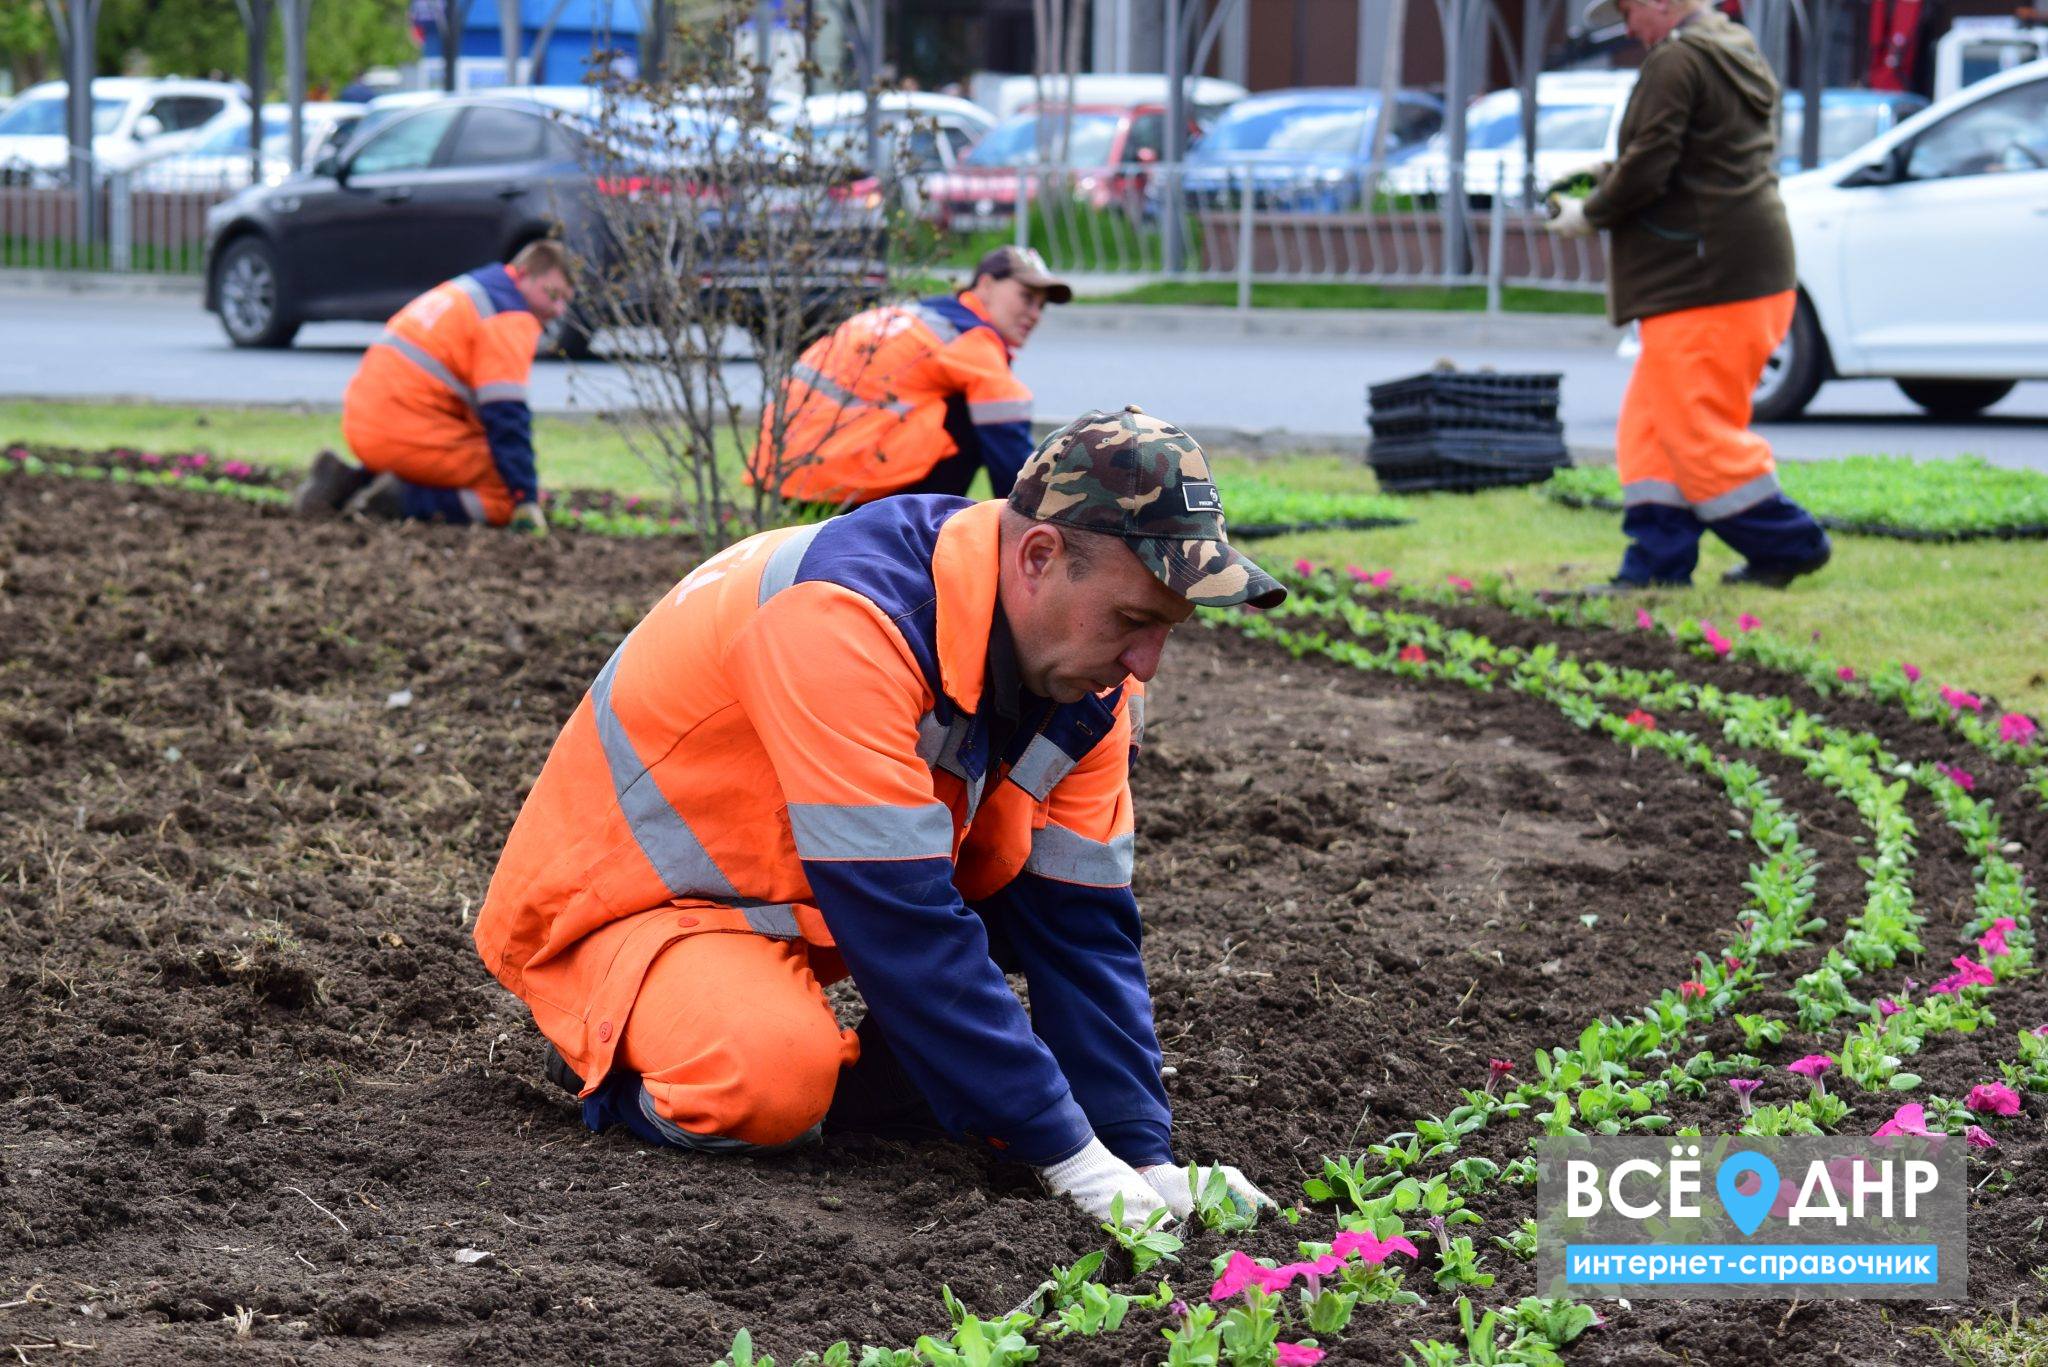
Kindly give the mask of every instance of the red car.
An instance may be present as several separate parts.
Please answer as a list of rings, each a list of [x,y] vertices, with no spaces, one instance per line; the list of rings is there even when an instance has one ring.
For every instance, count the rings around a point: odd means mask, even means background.
[[[964,231],[1002,226],[1013,222],[1020,178],[1028,198],[1036,195],[1041,165],[1053,167],[1062,183],[1070,184],[1081,201],[1098,210],[1118,203],[1141,212],[1150,171],[1164,156],[1165,107],[1158,105],[1081,104],[1029,106],[993,127],[952,171],[933,174],[924,181],[925,215],[944,229]],[[1198,130],[1190,123],[1190,142]]]

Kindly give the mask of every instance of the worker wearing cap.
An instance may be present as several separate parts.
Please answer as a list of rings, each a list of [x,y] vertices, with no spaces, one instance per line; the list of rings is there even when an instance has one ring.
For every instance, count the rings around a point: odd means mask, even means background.
[[[994,495],[1005,496],[1031,450],[1032,393],[1011,370],[1014,353],[1026,344],[1047,303],[1067,304],[1073,296],[1069,284],[1053,276],[1037,251],[1008,245],[984,255],[968,288],[955,294],[864,311],[809,347],[793,368],[780,405],[768,405],[750,465],[755,483],[776,486],[787,499],[837,505],[858,504],[901,492],[964,494],[978,470],[987,469]]]
[[[665,595],[614,652],[560,735],[513,828],[478,920],[474,939],[489,969],[528,1005],[552,1048],[550,1076],[579,1093],[591,1129],[621,1125],[646,1142],[711,1153],[771,1149],[897,1106],[904,1079],[941,1130],[994,1145],[1101,1220],[1118,1194],[1127,1219],[1192,1208],[1186,1171],[1176,1165],[1132,889],[1131,762],[1143,728],[1142,698],[1170,631],[1201,605],[1276,605],[1285,591],[1225,540],[1222,502],[1198,445],[1182,431],[1130,409],[1089,414],[1048,438],[1003,502],[930,495],[886,499],[825,522],[760,534],[710,558]],[[858,1032],[839,1027],[822,987],[850,973],[869,1014]],[[1028,979],[1030,1014],[1005,983],[1006,970]],[[1246,1200],[1264,1200],[1233,1168],[1227,1178]]]
[[[1628,547],[1612,591],[1690,583],[1703,530],[1712,530],[1746,559],[1723,580],[1779,588],[1827,563],[1829,538],[1811,516],[1781,493],[1769,444],[1749,429],[1752,391],[1792,321],[1796,302],[1793,245],[1776,184],[1774,119],[1779,86],[1748,32],[1699,0],[1596,0],[1585,17],[1593,28],[1620,22],[1649,49],[1620,124],[1618,158],[1602,169],[1590,198],[1557,200],[1551,230],[1567,237],[1610,231],[1609,308],[1615,324],[1639,320],[1642,346],[1623,404],[1616,440]]]
[[[343,510],[377,516],[516,527],[544,535],[527,384],[543,328],[564,312],[574,295],[567,252],[557,240],[528,243],[507,265],[489,265],[447,281],[412,301],[390,319],[382,336],[368,348],[343,397],[342,431],[360,467],[324,451],[295,495],[295,509],[305,516],[328,516]]]

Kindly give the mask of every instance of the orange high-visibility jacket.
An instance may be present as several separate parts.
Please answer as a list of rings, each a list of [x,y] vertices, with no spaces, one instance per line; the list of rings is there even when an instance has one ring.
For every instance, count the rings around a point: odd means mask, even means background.
[[[1139,683],[1064,706],[1023,694],[1020,722],[1000,754],[989,747],[988,659],[997,621],[999,503],[909,495],[819,524],[755,536],[706,561],[657,604],[616,651],[566,725],[514,826],[474,932],[482,957],[592,1090],[604,1079],[649,962],[689,933],[757,933],[805,941],[822,982],[852,973],[875,1019],[943,1122],[1041,1164],[1077,1151],[1093,1132],[1134,1163],[1171,1161],[1167,1111],[1130,887],[1132,819],[1127,773],[1141,715]],[[1029,1020],[990,953],[996,941],[1031,981]]]
[[[369,349],[345,393],[344,408],[350,432],[372,441],[381,436],[408,446],[443,445],[452,452],[465,448],[480,436],[488,440],[494,465],[517,504],[538,497],[527,387],[542,326],[522,297],[509,267],[492,265],[450,280],[418,297],[388,321],[385,331]]]
[[[972,291],[906,304],[861,312],[805,351],[788,379],[781,461],[781,491],[786,498],[823,503],[864,502],[912,487],[954,452],[973,448],[989,471],[995,496],[1005,497],[1030,453],[1031,391],[1012,373],[1010,350],[988,322],[985,306]],[[766,413],[751,463],[754,481],[766,484],[778,474],[772,409]]]

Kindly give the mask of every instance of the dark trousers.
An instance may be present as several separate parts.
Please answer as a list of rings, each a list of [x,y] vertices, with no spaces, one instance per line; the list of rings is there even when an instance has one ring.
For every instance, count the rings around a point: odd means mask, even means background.
[[[1622,527],[1630,540],[1617,578],[1631,584],[1688,585],[1697,563],[1699,542],[1703,532],[1712,531],[1753,566],[1766,570],[1797,570],[1813,564],[1830,554],[1829,536],[1805,509],[1779,494],[1729,517],[1703,523],[1690,509],[1662,504],[1638,504],[1625,510]]]

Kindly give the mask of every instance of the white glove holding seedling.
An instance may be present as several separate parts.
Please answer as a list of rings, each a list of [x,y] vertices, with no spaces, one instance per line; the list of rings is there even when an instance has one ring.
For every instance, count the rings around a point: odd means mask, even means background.
[[[524,501],[514,508],[510,522],[512,529],[538,537],[545,537],[548,533],[547,521],[539,504],[534,501]]]
[[[1112,1219],[1111,1203],[1117,1196],[1122,1196],[1121,1217],[1126,1226],[1142,1226],[1155,1211],[1167,1209],[1168,1203],[1138,1171],[1110,1152],[1098,1139],[1092,1138],[1082,1150],[1063,1161],[1037,1169],[1041,1180],[1053,1194],[1069,1198],[1094,1220],[1104,1223]]]
[[[1163,1200],[1176,1219],[1191,1219],[1196,1209],[1196,1192],[1211,1180],[1211,1174],[1220,1174],[1230,1197],[1248,1212],[1255,1208],[1277,1209],[1276,1203],[1254,1185],[1235,1167],[1220,1165],[1193,1168],[1192,1179],[1189,1166],[1157,1165],[1138,1170],[1141,1177]]]
[[[1575,197],[1553,196],[1549,202],[1555,212],[1543,225],[1550,234],[1565,238],[1582,238],[1592,236],[1597,230],[1586,217],[1583,200]]]

